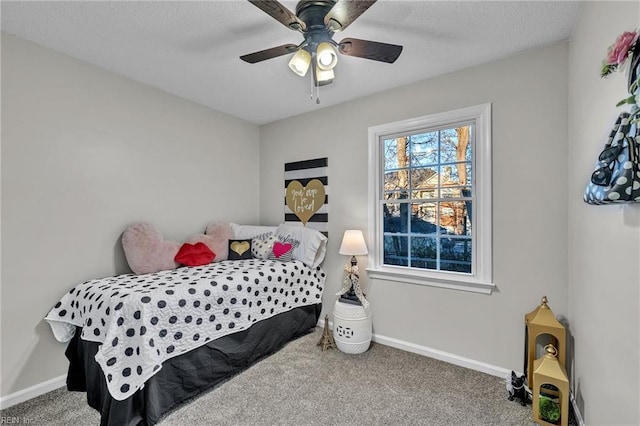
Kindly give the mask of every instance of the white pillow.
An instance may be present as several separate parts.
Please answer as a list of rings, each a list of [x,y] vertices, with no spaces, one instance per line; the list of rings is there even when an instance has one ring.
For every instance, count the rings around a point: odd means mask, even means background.
[[[274,243],[278,241],[276,234],[270,234],[266,239],[258,238],[253,238],[252,240],[251,249],[253,257],[258,259],[267,260],[273,249]]]
[[[251,239],[255,238],[266,239],[270,234],[274,234],[277,228],[276,226],[265,226],[245,225],[241,225],[234,223],[230,224],[234,234],[234,239]]]
[[[322,262],[326,254],[326,247],[327,237],[316,230],[300,226],[282,224],[277,227],[275,233],[281,241],[293,244],[293,259],[302,261],[304,264],[312,268],[318,267]]]

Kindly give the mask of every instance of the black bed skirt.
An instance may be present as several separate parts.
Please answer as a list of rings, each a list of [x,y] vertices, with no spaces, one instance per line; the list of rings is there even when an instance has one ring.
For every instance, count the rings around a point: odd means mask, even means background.
[[[187,400],[196,396],[223,382],[263,358],[277,351],[290,341],[308,333],[315,327],[321,311],[321,303],[297,308],[256,323],[246,330],[214,340],[205,345],[184,354],[165,361],[161,369],[145,383],[145,387],[121,402],[113,399],[107,389],[104,375],[100,367],[94,359],[100,344],[79,339],[82,330],[78,328],[65,353],[70,362],[67,380],[67,390],[87,392],[88,405],[101,412],[101,426],[142,425],[154,425],[166,414]]]

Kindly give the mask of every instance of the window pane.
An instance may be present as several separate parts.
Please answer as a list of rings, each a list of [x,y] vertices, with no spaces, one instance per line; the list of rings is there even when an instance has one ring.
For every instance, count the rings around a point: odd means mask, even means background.
[[[384,238],[383,263],[388,265],[409,266],[408,259],[408,253],[407,249],[408,243],[408,237],[404,236],[391,236],[385,235]]]
[[[469,130],[469,134],[468,143],[465,152],[465,160],[467,161],[471,161],[473,160],[472,153],[472,141],[475,136],[473,134],[474,131],[473,126],[466,126]]]
[[[400,200],[407,199],[407,192],[405,191],[389,191],[384,193],[384,200],[387,201],[395,201]]]
[[[453,235],[460,235],[471,236],[471,221],[467,214],[467,205],[471,206],[471,202],[467,201],[448,201],[440,203],[440,226],[446,230],[446,233]]]
[[[409,185],[408,178],[408,169],[402,169],[400,170],[388,171],[384,173],[384,191],[395,190],[407,190]]]
[[[409,209],[409,205],[406,203],[385,203],[383,206],[383,221],[384,219],[383,230],[384,233],[408,233]]]
[[[385,170],[398,168],[397,155],[397,139],[389,139],[388,140],[384,140],[383,144],[385,164]]]
[[[456,198],[471,197],[471,187],[443,187],[440,192],[441,193],[440,198]]]
[[[426,199],[437,198],[438,194],[438,190],[436,186],[435,188],[427,189],[421,189],[417,191],[412,191],[411,194],[412,199],[420,200],[421,199]]]
[[[464,185],[471,181],[471,167],[470,163],[460,162],[461,163],[449,164],[445,165],[441,167],[441,185],[445,186],[450,185]]]
[[[471,273],[472,255],[472,243],[470,239],[444,238],[441,241],[441,249],[440,256],[441,260],[440,265],[440,270],[459,272]]]
[[[414,167],[423,167],[429,165],[433,165],[438,163],[438,132],[430,132],[428,133],[416,135],[410,137],[410,144],[411,166]]]
[[[411,203],[411,234],[420,234],[424,235],[435,234],[437,231],[437,203]]]
[[[405,168],[409,166],[408,139],[407,137],[400,137],[393,139],[388,139],[383,141],[384,149],[384,159],[385,161],[384,166],[385,170],[389,170],[401,168]]]
[[[457,151],[458,151],[457,160],[459,161],[463,160],[468,161],[472,161],[472,153],[471,148],[474,135],[472,134],[473,130],[473,126],[469,125],[456,128],[456,132],[458,140],[457,142],[458,146]]]
[[[425,167],[421,168],[413,168],[411,172],[411,178],[412,198],[417,198],[417,199],[437,197],[437,188],[439,184],[438,173],[438,167]]]
[[[446,129],[441,131],[440,132],[440,163],[452,163],[458,161],[457,146],[458,148],[458,137],[455,129]]]
[[[413,237],[411,240],[411,266],[415,268],[428,269],[437,269],[437,241],[435,237]]]

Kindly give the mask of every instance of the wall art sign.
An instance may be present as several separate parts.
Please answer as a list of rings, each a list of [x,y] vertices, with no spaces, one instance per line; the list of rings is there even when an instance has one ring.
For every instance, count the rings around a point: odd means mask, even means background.
[[[326,235],[328,234],[328,158],[315,159],[295,162],[285,163],[284,181],[285,187],[285,204],[284,208],[285,218],[285,224],[302,223],[302,225],[319,231]]]

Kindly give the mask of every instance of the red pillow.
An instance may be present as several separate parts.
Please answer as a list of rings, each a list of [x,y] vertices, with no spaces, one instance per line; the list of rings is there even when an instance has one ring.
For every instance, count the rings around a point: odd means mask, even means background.
[[[199,266],[211,263],[215,257],[215,253],[210,250],[207,245],[201,242],[199,242],[194,244],[186,243],[182,245],[175,257],[175,261],[183,265],[190,266]]]

